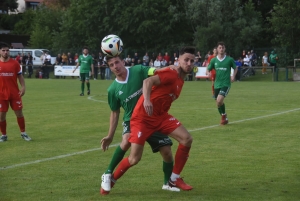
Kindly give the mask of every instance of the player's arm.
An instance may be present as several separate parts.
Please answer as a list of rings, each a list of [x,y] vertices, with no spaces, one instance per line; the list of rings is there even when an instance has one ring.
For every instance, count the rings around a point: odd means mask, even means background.
[[[94,75],[94,63],[93,65],[94,62],[92,58],[91,65],[91,74]]]
[[[111,143],[113,139],[118,123],[120,111],[120,109],[119,109],[115,111],[111,111],[110,118],[110,123],[108,135],[101,140],[101,147],[103,151],[106,151]]]
[[[207,74],[210,78],[211,74],[210,72],[214,67],[213,62],[210,62],[206,69],[206,76]]]
[[[73,69],[73,73],[74,73],[80,64],[81,62],[79,57],[78,60],[78,61],[74,70]]]
[[[24,78],[22,74],[18,74],[18,79],[21,86],[21,88],[19,92],[19,95],[22,96],[25,94],[25,82]]]
[[[231,76],[231,82],[234,82],[236,74],[237,74],[238,68],[235,63],[233,59],[232,60],[232,66],[234,69],[233,76]]]
[[[143,103],[146,113],[150,116],[152,115],[153,111],[153,106],[150,100],[150,96],[152,88],[152,86],[156,86],[160,84],[161,83],[160,79],[158,75],[154,75],[154,76],[148,78],[143,81],[143,89],[144,103]]]

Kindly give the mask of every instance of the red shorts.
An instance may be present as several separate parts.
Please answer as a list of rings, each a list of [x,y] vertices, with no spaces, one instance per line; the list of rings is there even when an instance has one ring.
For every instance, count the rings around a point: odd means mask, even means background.
[[[20,98],[16,98],[8,100],[0,100],[0,112],[7,112],[10,104],[10,107],[11,105],[12,110],[16,111],[17,110],[21,110],[23,107],[21,97]]]
[[[157,131],[163,134],[167,135],[171,133],[182,124],[174,117],[168,114],[164,115],[162,119],[161,115],[159,118],[155,117],[154,119],[152,116],[153,121],[149,121],[145,119],[139,119],[131,120],[130,123],[131,131],[130,135],[129,142],[139,144],[144,146],[145,142],[151,135],[152,134]]]
[[[211,70],[211,78],[210,76],[211,81],[215,81],[216,75],[216,71],[215,70]]]

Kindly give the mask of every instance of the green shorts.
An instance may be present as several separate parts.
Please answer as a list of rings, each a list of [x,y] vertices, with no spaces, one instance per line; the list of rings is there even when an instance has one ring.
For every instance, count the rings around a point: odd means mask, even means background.
[[[154,132],[147,140],[148,143],[151,147],[153,153],[154,153],[158,152],[160,147],[167,146],[167,145],[172,146],[173,144],[171,139],[166,135],[162,134],[158,132]],[[122,135],[132,132],[130,130],[130,121],[127,121],[122,123],[123,127],[123,131]]]
[[[231,87],[221,87],[223,88],[214,89],[214,95],[216,100],[218,95],[222,95],[222,96],[226,97],[229,92],[230,88]]]
[[[87,79],[87,82],[90,78],[89,73],[80,73],[80,81],[86,81]]]

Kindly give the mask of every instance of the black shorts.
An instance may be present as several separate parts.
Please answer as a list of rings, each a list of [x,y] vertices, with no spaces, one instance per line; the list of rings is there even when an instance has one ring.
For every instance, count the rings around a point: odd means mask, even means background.
[[[147,140],[148,143],[151,147],[153,153],[154,153],[158,152],[160,147],[167,146],[172,146],[173,144],[171,139],[166,135],[162,134],[158,132],[154,132]],[[122,123],[123,127],[123,131],[122,135],[132,132],[130,130],[130,121],[127,121]]]

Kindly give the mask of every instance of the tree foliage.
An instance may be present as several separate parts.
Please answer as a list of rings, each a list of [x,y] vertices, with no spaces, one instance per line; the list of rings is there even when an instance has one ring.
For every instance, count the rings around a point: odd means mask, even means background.
[[[71,48],[76,49],[86,45],[93,49],[100,49],[101,38],[109,34],[117,34],[122,38],[125,49],[136,49],[160,51],[164,49],[172,50],[181,45],[195,45],[199,50],[206,51],[213,48],[218,41],[225,41],[228,52],[233,55],[239,55],[242,49],[247,49],[270,45],[270,38],[273,38],[272,44],[289,47],[299,47],[300,28],[298,16],[300,9],[300,3],[296,0],[272,0],[268,1],[254,0],[139,0],[45,0],[44,5],[40,6],[36,11],[28,10],[22,15],[22,19],[14,26],[13,33],[31,35],[30,46],[40,47],[58,50]]]

